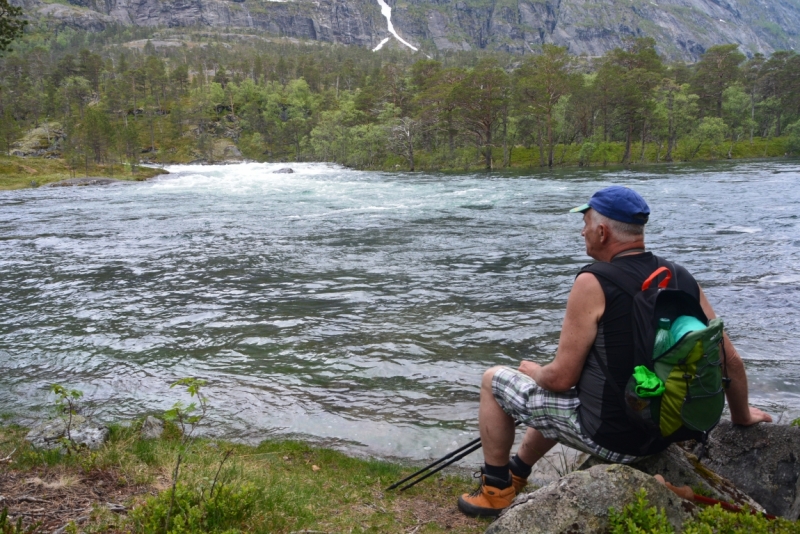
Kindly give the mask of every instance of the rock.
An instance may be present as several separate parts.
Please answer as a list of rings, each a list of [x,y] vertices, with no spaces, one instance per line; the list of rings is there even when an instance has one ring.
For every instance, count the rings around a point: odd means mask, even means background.
[[[290,174],[296,172],[291,168],[287,168],[289,167],[285,168],[282,168],[277,170],[272,173],[276,174]]]
[[[697,457],[685,451],[676,444],[673,444],[663,452],[646,458],[630,466],[651,476],[661,475],[665,480],[678,487],[687,486],[702,491],[706,496],[763,511],[765,510],[757,501],[732,482],[709,469],[700,463]],[[591,457],[578,468],[585,469],[597,465],[606,464],[602,459]]]
[[[638,489],[645,488],[650,505],[663,508],[671,525],[679,531],[682,524],[693,516],[697,508],[693,503],[681,499],[649,475],[625,465],[597,465],[583,471],[576,471],[530,494],[521,494],[507,510],[487,529],[486,534],[546,534],[567,532],[575,534],[603,532],[608,531],[609,507],[621,511],[626,505],[635,502]]]
[[[786,425],[762,424],[746,427],[736,425],[724,420],[710,434],[702,464],[712,470],[728,478],[738,487],[749,494],[771,514],[797,520],[800,516],[800,428]]]
[[[49,187],[65,187],[78,186],[101,185],[109,185],[122,182],[122,180],[99,177],[85,177],[83,178],[72,178],[49,184]]]
[[[90,420],[80,415],[74,415],[70,417],[60,417],[40,424],[31,429],[25,439],[31,443],[33,447],[43,449],[57,449],[63,447],[61,439],[67,437],[77,445],[84,445],[93,450],[98,448],[108,439],[109,429]],[[69,437],[67,433],[67,425],[69,425]]]
[[[141,439],[159,439],[163,433],[164,429],[164,422],[152,416],[148,415],[143,422],[140,434]]]
[[[242,154],[236,146],[232,145],[228,145],[224,150],[224,154],[226,159],[242,159]]]
[[[65,133],[60,123],[54,122],[47,122],[26,132],[23,138],[13,144],[12,155],[23,157],[36,156],[45,156],[56,153],[61,150],[61,146],[66,137]]]

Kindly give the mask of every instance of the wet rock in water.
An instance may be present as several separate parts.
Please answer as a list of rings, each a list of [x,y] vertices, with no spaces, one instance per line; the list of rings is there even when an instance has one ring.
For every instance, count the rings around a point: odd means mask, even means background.
[[[734,425],[728,421],[722,421],[710,434],[702,464],[708,468],[730,479],[736,486],[750,495],[764,507],[768,513],[794,520],[800,518],[800,428],[786,425],[762,424],[746,427]]]
[[[661,475],[665,480],[678,487],[687,486],[703,492],[707,496],[760,511],[765,511],[759,502],[728,479],[702,465],[696,456],[687,452],[676,444],[672,444],[663,452],[647,457],[642,460],[632,464],[631,467],[652,476]],[[602,460],[596,457],[590,457],[578,469],[586,469],[593,466],[607,464]]]
[[[597,465],[586,470],[574,472],[530,494],[521,494],[514,502],[487,530],[486,534],[546,534],[558,532],[569,532],[573,534],[604,532],[609,528],[609,507],[620,511],[627,505],[636,501],[636,493],[641,487],[646,490],[649,504],[663,509],[671,525],[679,531],[683,523],[691,518],[698,508],[692,503],[681,499],[651,476],[625,465]]]
[[[64,180],[50,184],[49,187],[66,187],[77,186],[100,185],[108,185],[121,182],[123,181],[111,178],[93,177],[88,177],[86,178],[76,178]]]
[[[140,435],[142,439],[156,439],[160,438],[164,430],[164,422],[152,416],[148,415],[144,421],[141,428]]]
[[[84,445],[91,449],[97,449],[108,439],[109,429],[103,425],[94,422],[80,415],[74,415],[70,417],[59,417],[47,422],[41,423],[30,430],[25,439],[31,443],[33,447],[43,449],[57,449],[63,447],[62,438],[69,438],[75,445]]]
[[[291,168],[287,168],[289,167],[285,168],[282,168],[277,170],[272,173],[276,174],[288,174],[296,172]]]

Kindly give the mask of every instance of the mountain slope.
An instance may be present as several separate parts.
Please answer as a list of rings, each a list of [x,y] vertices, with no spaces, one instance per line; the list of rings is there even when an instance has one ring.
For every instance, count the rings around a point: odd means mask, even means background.
[[[543,42],[567,46],[572,53],[598,56],[622,44],[626,38],[648,36],[656,39],[661,52],[671,59],[696,60],[709,46],[736,42],[747,55],[795,48],[800,42],[800,0],[386,0],[392,9],[391,18],[398,35],[424,51],[445,50],[495,49],[523,54],[533,51]],[[95,31],[113,23],[142,26],[243,28],[278,35],[374,48],[384,39],[391,36],[377,0],[70,0],[73,4],[46,3],[41,0],[13,0],[32,17],[44,17],[54,23]],[[405,46],[392,37],[393,46]]]

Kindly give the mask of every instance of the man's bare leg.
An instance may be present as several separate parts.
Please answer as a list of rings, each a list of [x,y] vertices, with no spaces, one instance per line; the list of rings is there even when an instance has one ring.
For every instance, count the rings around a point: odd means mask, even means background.
[[[485,465],[482,470],[481,485],[475,492],[462,495],[458,501],[458,508],[467,515],[476,516],[496,516],[511,504],[516,495],[509,466],[509,454],[515,438],[515,424],[513,419],[505,413],[495,399],[492,390],[492,378],[499,368],[495,367],[484,373],[481,385],[479,413],[479,425],[485,460]]]
[[[504,466],[508,464],[510,452],[515,436],[515,424],[514,419],[505,413],[495,399],[492,390],[492,378],[499,367],[494,367],[484,373],[481,386],[479,412],[479,426],[482,446],[486,463],[493,466]]]
[[[525,435],[522,443],[517,453],[518,457],[527,465],[532,466],[540,459],[551,449],[556,445],[556,441],[544,437],[538,430],[529,427]]]

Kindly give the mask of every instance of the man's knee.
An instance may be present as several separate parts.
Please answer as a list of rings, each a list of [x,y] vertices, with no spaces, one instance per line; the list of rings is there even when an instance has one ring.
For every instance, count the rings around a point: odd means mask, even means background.
[[[497,371],[498,371],[504,367],[499,366],[495,366],[486,370],[483,375],[481,384],[483,388],[490,390],[492,389],[492,384],[493,378]]]

